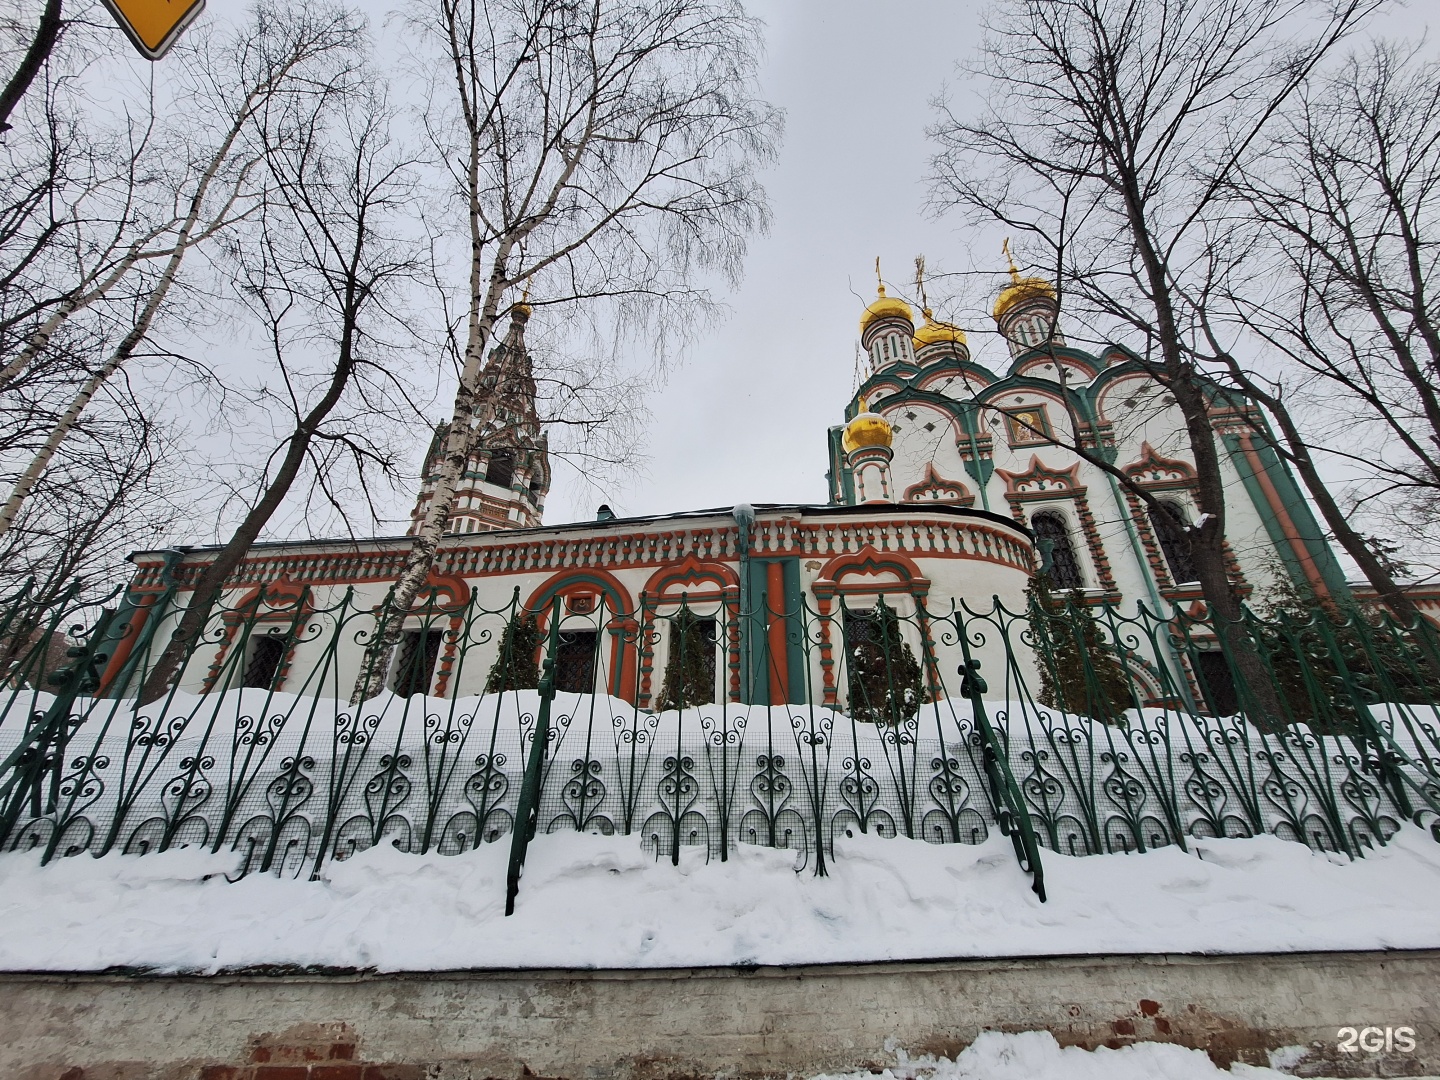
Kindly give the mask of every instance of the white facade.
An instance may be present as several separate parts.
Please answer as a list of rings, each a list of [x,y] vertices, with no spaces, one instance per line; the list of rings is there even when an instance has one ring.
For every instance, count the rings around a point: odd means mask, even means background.
[[[1018,277],[996,305],[997,323],[1011,345],[1011,366],[1000,374],[971,361],[963,331],[927,316],[917,329],[908,305],[881,295],[862,319],[862,341],[873,367],[846,414],[853,417],[868,408],[890,426],[889,485],[903,503],[967,505],[1010,517],[1035,532],[1050,553],[1051,576],[1058,588],[1133,611],[1137,601],[1154,611],[1198,602],[1202,596],[1183,552],[1167,548],[1143,505],[1112,474],[1064,445],[1084,447],[1147,488],[1187,525],[1196,519],[1195,474],[1182,414],[1149,365],[1118,345],[1096,356],[1067,345],[1056,324],[1058,312],[1048,284]],[[1244,594],[1263,596],[1291,584],[1322,597],[1345,589],[1339,566],[1291,474],[1272,449],[1263,418],[1243,401],[1217,395],[1212,410],[1227,498],[1226,525],[1232,578]],[[858,451],[847,444],[846,428],[836,426],[830,433],[830,495],[837,504],[869,502],[857,484]],[[913,352],[876,346],[897,337],[909,337]]]
[[[437,651],[425,690],[437,696],[480,694],[501,646],[501,630],[515,610],[536,612],[542,629],[557,612],[566,635],[599,634],[584,645],[600,658],[587,688],[655,708],[672,641],[664,629],[682,605],[715,625],[716,700],[834,704],[845,696],[839,673],[845,611],[870,611],[881,600],[902,619],[903,635],[918,655],[921,632],[929,633],[949,685],[962,661],[958,645],[942,624],[960,598],[988,607],[995,596],[1014,611],[1023,608],[1034,552],[1025,532],[1003,517],[962,508],[883,505],[872,507],[760,506],[751,526],[726,510],[456,536],[442,548],[422,601],[404,623],[411,634],[436,634]],[[224,599],[227,609],[258,614],[286,642],[284,658],[270,678],[270,689],[345,697],[361,668],[364,636],[403,563],[409,541],[398,538],[358,543],[341,541],[257,545]],[[247,665],[244,619],[218,625],[184,670],[180,689],[194,693],[237,684]],[[167,576],[192,580],[210,553],[201,548],[176,563],[158,552],[137,553],[134,595],[158,594]],[[976,653],[987,666],[1003,672],[1004,651],[996,640]],[[171,603],[158,626],[161,641],[176,616]],[[326,657],[337,632],[342,648]],[[303,683],[323,669],[319,686]]]

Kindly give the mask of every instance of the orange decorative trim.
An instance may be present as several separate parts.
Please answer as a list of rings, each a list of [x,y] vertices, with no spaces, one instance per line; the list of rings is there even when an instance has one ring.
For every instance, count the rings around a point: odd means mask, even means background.
[[[633,600],[625,586],[611,574],[602,570],[585,568],[576,568],[554,574],[534,590],[523,606],[524,610],[535,613],[541,626],[548,618],[551,602],[556,596],[566,601],[575,596],[593,596],[597,591],[605,595],[610,615],[623,617],[632,614],[634,609]]]
[[[903,498],[905,502],[924,501],[942,502],[969,507],[974,505],[975,497],[962,482],[947,479],[939,475],[935,469],[933,463],[927,463],[924,479],[905,490]]]
[[[659,568],[647,581],[642,592],[660,603],[671,600],[670,592],[678,587],[707,581],[714,582],[715,590],[696,594],[686,594],[693,600],[711,600],[723,597],[726,589],[739,587],[739,578],[735,570],[724,564],[711,561],[702,561],[690,552],[679,564]]]
[[[104,696],[127,662],[156,604],[162,595],[162,591],[154,590],[135,595],[134,605],[125,628],[126,632],[111,656],[102,675],[96,696]]]
[[[240,626],[248,619],[256,623],[264,621],[302,621],[315,608],[308,587],[289,580],[283,575],[272,583],[255,586],[222,615],[223,636],[203,682],[201,693],[209,693],[214,689]],[[288,645],[273,679],[272,690],[282,686],[293,662],[295,645],[293,639]]]
[[[930,583],[913,560],[899,553],[882,553],[868,546],[856,553],[833,558],[823,568],[812,586],[815,596],[833,597],[836,593],[857,592],[902,592],[920,598],[928,594]],[[895,574],[901,581],[891,584],[847,585],[843,579],[852,576],[866,576],[886,573]]]
[[[724,527],[698,527],[651,532],[605,533],[595,536],[500,539],[503,534],[476,534],[459,543],[442,547],[437,556],[437,572],[461,580],[550,571],[568,573],[675,566],[693,552],[699,560],[732,562],[738,558],[736,529]],[[928,519],[918,514],[914,517],[879,521],[844,520],[816,522],[787,517],[756,523],[751,551],[758,556],[794,555],[804,558],[828,558],[870,546],[882,551],[903,551],[916,557],[986,561],[1029,572],[1031,545],[1023,535],[982,521]],[[259,552],[246,559],[231,578],[231,588],[265,582],[284,576],[314,586],[393,582],[405,562],[406,548],[357,547],[351,549],[293,553]],[[175,574],[184,590],[206,566],[203,556],[178,567]],[[159,563],[140,565],[135,586],[144,587],[159,574]]]
[[[1308,582],[1318,598],[1324,600],[1330,598],[1330,591],[1315,560],[1284,503],[1254,445],[1251,431],[1247,428],[1236,432],[1241,448],[1266,499]]]
[[[417,594],[417,602],[423,598],[425,602],[418,602],[411,609],[411,613],[454,610],[465,606],[471,600],[471,586],[459,574],[431,569]]]
[[[1013,500],[1028,500],[1053,497],[1057,495],[1069,494],[1077,490],[1083,490],[1079,480],[1079,462],[1064,469],[1054,469],[1043,464],[1036,455],[1032,455],[1028,470],[1022,473],[1014,473],[998,468],[994,471],[1005,480],[1007,497]]]
[[[1122,471],[1132,481],[1147,488],[1160,488],[1189,487],[1195,482],[1196,474],[1193,465],[1182,460],[1165,457],[1156,452],[1149,442],[1145,440],[1141,447],[1141,456],[1136,462],[1122,467]]]
[[[1023,473],[1012,473],[1005,470],[995,470],[1006,480],[1006,497],[1015,520],[1022,525],[1027,524],[1022,504],[1034,502],[1051,502],[1063,499],[1071,500],[1096,573],[1098,585],[1105,593],[1104,599],[1116,599],[1119,595],[1107,554],[1088,500],[1087,488],[1079,483],[1079,461],[1064,469],[1050,468],[1039,461],[1038,456],[1032,456],[1029,469]]]
[[[554,598],[559,598],[567,609],[578,614],[597,614],[595,630],[610,632],[609,670],[611,676],[606,690],[634,703],[636,677],[636,622],[633,616],[634,603],[626,587],[614,576],[602,570],[577,568],[553,575],[533,591],[522,609],[536,614],[537,626],[546,627]],[[593,603],[597,593],[605,599],[603,611]],[[607,616],[603,622],[598,616],[603,613]]]

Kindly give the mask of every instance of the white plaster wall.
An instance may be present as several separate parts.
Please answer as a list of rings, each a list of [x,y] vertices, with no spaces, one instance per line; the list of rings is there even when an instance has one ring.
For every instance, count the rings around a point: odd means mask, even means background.
[[[1028,571],[982,558],[941,556],[914,549],[913,536],[894,532],[894,521],[931,521],[942,526],[966,522],[943,513],[928,515],[918,507],[896,519],[891,511],[875,516],[790,514],[796,521],[893,522],[891,531],[880,545],[888,551],[900,546],[930,584],[928,607],[941,619],[962,599],[977,611],[989,611],[997,598],[1012,611],[1023,611]],[[295,649],[283,691],[298,692],[309,672],[325,661],[333,664],[323,684],[309,683],[306,692],[346,698],[360,670],[366,636],[373,625],[367,612],[384,602],[389,582],[357,582],[337,657],[329,661],[324,657],[333,633],[334,616],[323,611],[339,604],[347,589],[342,583],[312,587],[312,602],[317,609]],[[470,576],[464,580],[477,590],[477,606],[497,614],[482,614],[469,625],[464,661],[452,674],[446,695],[479,694],[497,654],[505,617],[517,585],[524,605],[562,570],[548,569]],[[609,528],[636,535],[733,528],[729,515],[701,518],[672,518]],[[876,588],[848,595],[851,607],[872,607],[883,585],[888,604],[913,617],[914,605],[898,577],[883,574],[860,584]],[[217,654],[218,620],[210,636],[191,658],[180,681],[183,691],[199,692]],[[618,581],[634,604],[651,584],[656,566],[604,566],[604,574]],[[935,638],[946,686],[958,693],[959,652],[953,630],[942,635],[937,627]],[[819,611],[813,587],[832,555],[800,555],[801,586],[810,613]],[[650,693],[659,695],[669,651],[668,627],[663,618],[655,625]],[[819,702],[823,685],[818,621],[810,619],[809,684]],[[987,672],[1002,673],[1005,653],[999,637],[992,634],[975,647]],[[603,692],[614,684],[609,631],[603,631],[597,687]],[[260,552],[260,557],[311,555],[328,549],[299,544]],[[515,542],[519,534],[485,534],[464,538],[466,547]],[[838,607],[831,635],[840,693],[844,694]],[[563,628],[596,628],[596,617],[565,612]],[[577,531],[539,530],[523,534],[526,541],[587,535]],[[728,689],[728,658],[717,655],[717,681],[722,694]],[[254,590],[251,584],[229,590],[224,601],[232,607]],[[718,613],[718,600],[695,601],[697,614]],[[688,588],[689,595],[714,591],[714,583],[704,582]],[[161,623],[160,641],[177,620],[173,612]],[[448,618],[440,617],[428,623],[430,629],[449,630]],[[910,628],[912,649],[920,646],[918,630]],[[756,549],[757,558],[788,553]],[[734,572],[738,565],[733,556],[720,560]],[[406,619],[406,629],[420,627],[420,617]],[[774,522],[785,516],[770,513],[762,520]],[[288,618],[267,625],[289,628]],[[662,616],[676,610],[668,606],[660,610]],[[606,535],[599,528],[589,536]]]

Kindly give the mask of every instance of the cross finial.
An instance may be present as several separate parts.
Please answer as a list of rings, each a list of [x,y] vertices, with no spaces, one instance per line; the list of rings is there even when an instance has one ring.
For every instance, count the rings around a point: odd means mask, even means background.
[[[1007,236],[1002,246],[1002,250],[1007,260],[1009,271],[1014,282],[1019,282],[1019,271],[1010,248],[1010,241]]]
[[[880,257],[877,256],[875,262],[875,270],[877,281],[878,295],[883,298],[886,294],[886,292],[881,275]]]
[[[920,255],[915,258],[916,279],[915,277],[917,292],[921,301],[922,310],[928,318],[930,311],[924,283],[926,265],[924,256]]]

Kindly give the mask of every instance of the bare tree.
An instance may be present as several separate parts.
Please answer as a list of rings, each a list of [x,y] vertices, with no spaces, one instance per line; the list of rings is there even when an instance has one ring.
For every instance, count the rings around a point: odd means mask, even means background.
[[[45,0],[45,5],[40,14],[35,32],[13,74],[0,91],[0,134],[10,129],[9,118],[50,56],[63,29],[62,0]]]
[[[55,461],[47,482],[0,544],[0,582],[10,591],[29,579],[34,608],[41,612],[74,586],[88,599],[106,594],[123,580],[124,557],[136,544],[159,543],[179,517],[178,485],[174,482],[172,446],[135,389],[122,379],[110,384]],[[10,399],[0,405],[0,416],[7,420],[13,415]]]
[[[10,528],[25,501],[95,394],[133,355],[146,338],[175,285],[185,257],[197,244],[212,238],[233,221],[249,193],[249,177],[257,161],[243,135],[259,113],[283,97],[311,98],[319,85],[344,81],[347,50],[353,49],[359,29],[353,15],[341,9],[315,5],[287,8],[265,5],[256,8],[253,21],[225,40],[202,46],[200,78],[221,121],[206,156],[191,156],[175,190],[176,212],[160,226],[148,229],[99,280],[87,280],[60,302],[0,376],[12,378],[46,348],[55,331],[80,308],[103,298],[145,260],[156,260],[156,271],[138,292],[129,325],[104,361],[88,370],[52,430],[18,478],[0,512],[0,537]],[[341,71],[320,70],[340,56]]]
[[[1324,452],[1348,461],[1362,477],[1362,499],[1384,505],[1391,524],[1411,523],[1413,541],[1432,542],[1440,517],[1440,62],[1424,59],[1417,48],[1378,42],[1326,75],[1311,80],[1268,131],[1263,154],[1233,180],[1237,217],[1253,226],[1248,272],[1225,291],[1240,321],[1285,361],[1283,377],[1322,388],[1325,402],[1311,411],[1336,417],[1337,438],[1311,435]],[[1363,541],[1359,551],[1338,527],[1336,533],[1389,605],[1409,620],[1416,612]]]
[[[519,283],[530,281],[537,308],[555,311],[607,304],[618,326],[633,333],[689,324],[710,303],[699,274],[737,275],[748,234],[765,224],[768,212],[754,170],[772,154],[779,116],[754,95],[759,30],[736,0],[426,0],[412,20],[446,73],[433,84],[426,125],[449,170],[465,241],[465,312],[456,337],[462,366],[432,498],[385,610],[409,611],[434,560],[454,503],[456,485],[477,442],[493,426],[495,395],[484,387],[483,364],[497,318],[516,301]],[[374,638],[353,695],[358,701],[380,692],[403,619],[391,618]]]
[[[307,469],[325,492],[338,455],[350,458],[363,481],[367,468],[393,469],[393,461],[365,432],[368,416],[407,407],[405,390],[391,373],[397,351],[386,337],[386,327],[404,327],[404,304],[396,302],[422,265],[421,248],[409,228],[417,181],[415,155],[391,131],[399,125],[376,75],[367,71],[301,98],[268,104],[259,122],[260,151],[271,189],[253,241],[242,238],[233,249],[246,299],[267,328],[279,389],[266,397],[279,400],[290,429],[272,453],[255,499],[228,541],[199,574],[180,622],[140,689],[143,701],[161,696],[203,628],[224,585]]]
[[[1259,152],[1259,135],[1320,61],[1378,4],[1373,0],[1012,0],[992,9],[979,73],[986,107],[979,119],[960,118],[944,105],[932,133],[940,146],[933,172],[933,197],[938,208],[960,207],[982,221],[1002,222],[1028,239],[1076,313],[1141,337],[1155,378],[1172,396],[1181,414],[1196,471],[1199,518],[1190,528],[1172,528],[1164,514],[1156,518],[1190,553],[1210,614],[1260,709],[1275,716],[1280,711],[1262,666],[1239,627],[1243,612],[1225,560],[1226,508],[1221,462],[1210,417],[1215,385],[1205,368],[1219,369],[1192,304],[1205,294],[1207,230],[1224,202],[1229,180]]]

